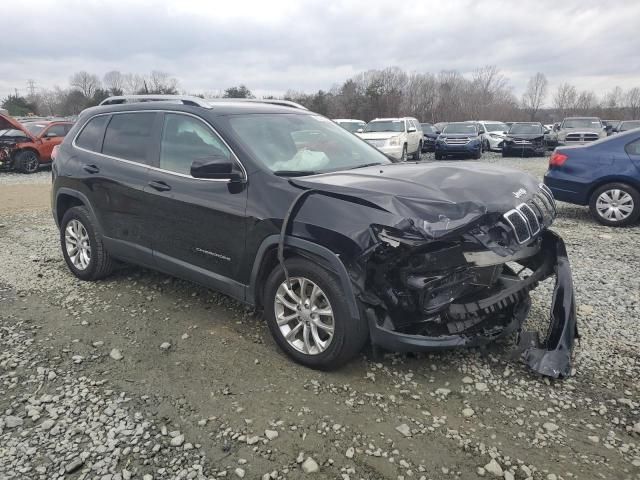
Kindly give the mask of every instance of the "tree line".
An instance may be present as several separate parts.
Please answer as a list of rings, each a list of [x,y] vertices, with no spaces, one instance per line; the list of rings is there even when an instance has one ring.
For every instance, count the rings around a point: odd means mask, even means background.
[[[521,97],[515,95],[508,79],[496,66],[488,65],[477,69],[466,76],[455,70],[448,70],[437,73],[408,73],[397,67],[365,71],[328,89],[309,93],[289,89],[282,98],[297,102],[314,111],[332,118],[357,118],[367,121],[377,117],[413,116],[424,122],[455,121],[474,119],[489,119],[511,121],[539,121],[550,123],[572,115],[590,115],[614,119],[636,119],[640,117],[640,87],[624,90],[617,86],[599,96],[591,90],[580,90],[570,83],[562,83],[551,93],[545,74],[538,72],[530,78]],[[75,115],[85,108],[96,105],[109,96],[127,94],[176,94],[180,91],[179,80],[166,72],[153,71],[147,75],[109,71],[102,78],[85,71],[72,74],[66,88],[56,87],[33,92],[27,96],[9,95],[1,104],[13,115]],[[244,85],[229,87],[223,91],[194,94],[203,97],[251,98],[254,94]]]

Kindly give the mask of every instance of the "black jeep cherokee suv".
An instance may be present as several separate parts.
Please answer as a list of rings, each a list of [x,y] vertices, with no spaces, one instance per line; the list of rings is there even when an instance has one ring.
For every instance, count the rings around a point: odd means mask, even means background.
[[[115,260],[138,264],[205,285],[263,309],[268,326],[280,347],[296,361],[314,368],[336,368],[358,353],[368,340],[376,350],[412,351],[481,345],[512,332],[518,332],[518,355],[532,370],[554,377],[569,375],[572,348],[577,331],[571,273],[563,240],[548,228],[556,215],[554,199],[545,186],[519,171],[485,165],[393,163],[375,149],[327,119],[292,103],[274,101],[206,100],[189,97],[119,97],[83,112],[59,149],[53,167],[52,209],[59,228],[63,254],[70,270],[82,280],[97,280],[109,274]],[[531,305],[529,292],[550,275],[556,277],[548,331],[543,341],[522,329]]]

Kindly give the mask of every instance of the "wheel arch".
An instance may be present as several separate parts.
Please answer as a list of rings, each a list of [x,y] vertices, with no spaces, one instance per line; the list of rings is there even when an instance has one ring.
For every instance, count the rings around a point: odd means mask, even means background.
[[[55,221],[59,227],[65,213],[71,208],[78,206],[84,206],[89,210],[93,218],[99,234],[102,234],[102,228],[88,199],[83,193],[67,188],[61,188],[56,192],[55,199],[55,203],[53,207]]]
[[[317,263],[337,277],[345,294],[351,316],[355,318],[360,318],[360,312],[350,278],[346,268],[338,256],[330,250],[325,247],[307,240],[288,236],[285,240],[285,258],[298,257],[306,258]],[[270,273],[278,265],[277,250],[280,235],[271,235],[264,240],[260,246],[255,258],[246,295],[246,302],[258,307],[262,306],[262,286]]]
[[[593,183],[588,190],[586,198],[586,202],[587,206],[591,201],[591,197],[596,190],[601,187],[607,184],[612,183],[621,183],[629,185],[635,189],[635,190],[640,192],[640,181],[637,180],[630,177],[622,176],[610,176],[602,178],[598,179],[598,181]]]
[[[42,158],[39,151],[34,147],[30,146],[26,146],[18,149],[13,153],[13,157],[15,158],[22,153],[26,151],[29,151],[33,153],[37,156],[39,162],[41,162]]]

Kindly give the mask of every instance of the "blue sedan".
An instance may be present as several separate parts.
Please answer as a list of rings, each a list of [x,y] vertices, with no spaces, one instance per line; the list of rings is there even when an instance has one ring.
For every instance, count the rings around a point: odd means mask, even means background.
[[[580,205],[589,205],[592,216],[602,224],[610,226],[626,226],[635,222],[640,216],[640,128],[609,137],[592,143],[579,146],[557,147],[549,160],[549,167],[543,181],[552,191],[557,200]]]

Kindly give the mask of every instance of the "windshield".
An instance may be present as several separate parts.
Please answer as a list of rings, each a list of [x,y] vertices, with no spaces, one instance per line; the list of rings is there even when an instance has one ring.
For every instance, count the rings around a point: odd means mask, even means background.
[[[28,130],[33,136],[36,136],[47,126],[43,124],[33,123],[28,123],[23,125],[27,131]]]
[[[353,168],[371,164],[387,164],[391,161],[376,149],[331,121],[321,116],[305,114],[252,114],[229,116],[229,123],[234,132],[254,157],[271,171],[285,175],[289,174],[304,173],[308,174]]]
[[[640,121],[624,121],[626,122],[622,122],[620,126],[619,131],[626,131],[637,128],[640,128]]]
[[[475,125],[471,124],[461,123],[453,123],[447,125],[442,132],[444,134],[460,134],[477,135],[477,131]]]
[[[540,125],[524,124],[513,124],[509,132],[511,134],[542,134],[543,130]]]
[[[428,123],[422,123],[421,126],[423,133],[434,133],[436,132],[436,128],[432,125]]]
[[[0,137],[5,137],[3,138],[12,137],[22,137],[26,138],[27,136],[23,131],[15,129],[7,129],[5,130],[0,130]]]
[[[579,118],[573,119],[567,119],[563,122],[562,127],[563,129],[570,128],[568,129],[575,128],[580,128],[601,129],[602,125],[599,119]]]
[[[373,121],[368,124],[365,128],[365,132],[404,132],[405,129],[403,120],[383,120],[379,121]]]
[[[508,128],[509,129],[507,125],[503,123],[485,123],[484,125],[485,129],[489,132],[500,131],[498,132],[508,131]]]
[[[364,129],[366,125],[365,122],[351,121],[338,121],[340,122],[335,122],[343,128],[352,133],[354,133],[359,129]]]

